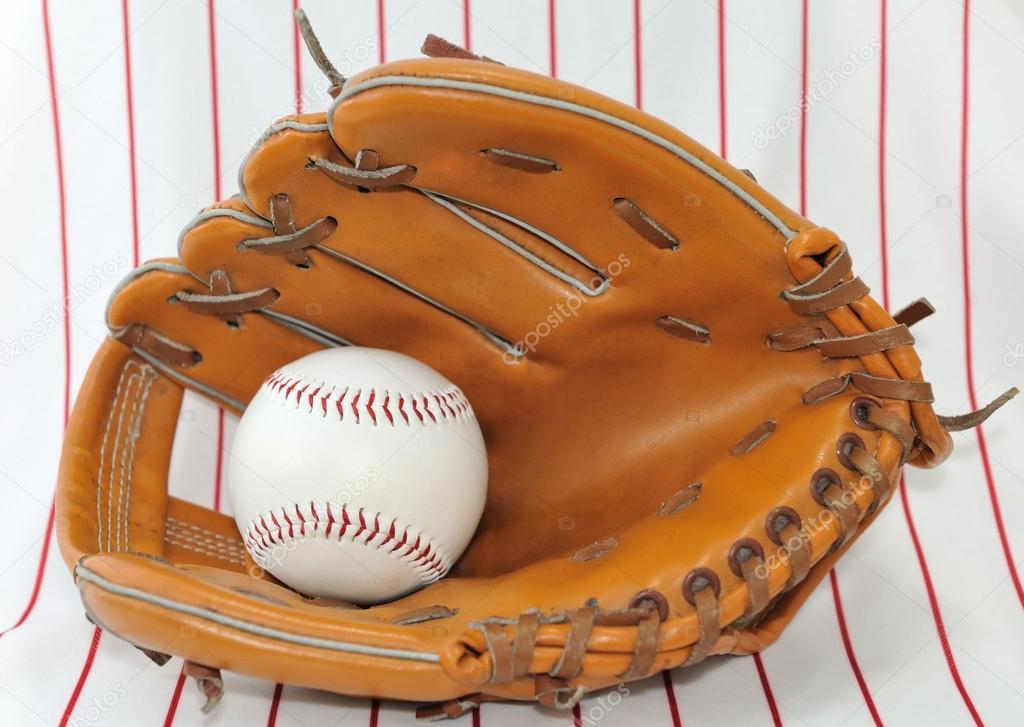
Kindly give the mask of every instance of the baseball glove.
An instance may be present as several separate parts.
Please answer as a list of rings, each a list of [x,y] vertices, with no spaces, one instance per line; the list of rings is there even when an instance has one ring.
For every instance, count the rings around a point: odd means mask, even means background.
[[[91,620],[162,662],[178,654],[213,703],[220,694],[219,669],[335,692],[434,703],[422,716],[456,716],[484,699],[520,699],[568,709],[585,693],[719,654],[755,653],[774,641],[824,575],[892,497],[903,463],[936,466],[951,452],[949,430],[977,424],[1013,392],[979,412],[951,419],[936,416],[908,325],[930,311],[922,301],[893,317],[869,296],[840,237],[787,209],[752,179],[662,121],[578,86],[493,63],[431,38],[427,58],[388,63],[345,81],[310,43],[337,96],[327,113],[293,116],[273,124],[241,166],[238,195],[202,211],[180,236],[178,258],[147,262],[120,284],[107,309],[111,335],[96,354],[67,431],[59,485],[60,544]],[[184,388],[193,390],[237,414],[277,367],[322,347],[354,344],[403,352],[429,364],[462,388],[475,409],[489,449],[489,500],[475,538],[447,578],[393,602],[364,609],[295,593],[255,567],[231,517],[167,495],[168,466]],[[328,537],[318,523],[278,527],[280,537]],[[367,548],[390,541],[366,523]],[[282,524],[295,503],[281,502]]]

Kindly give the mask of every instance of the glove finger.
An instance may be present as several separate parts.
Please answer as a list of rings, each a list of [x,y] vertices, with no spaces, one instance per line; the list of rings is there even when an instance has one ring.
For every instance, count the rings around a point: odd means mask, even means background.
[[[638,263],[671,264],[669,257],[683,258],[691,245],[719,246],[735,254],[762,240],[779,245],[809,223],[785,209],[748,178],[675,129],[636,110],[570,84],[493,64],[451,59],[427,59],[386,64],[351,79],[327,116],[332,135],[346,155],[376,149],[383,165],[411,165],[416,171],[409,184],[452,200],[464,200],[497,211],[547,233],[603,267],[623,254]]]
[[[113,337],[132,348],[171,379],[200,392],[236,411],[241,411],[268,374],[285,363],[322,348],[322,344],[278,325],[265,316],[247,316],[244,327],[233,327],[217,316],[195,314],[178,301],[179,293],[188,290],[202,290],[203,286],[175,258],[149,261],[133,271],[116,287],[107,308],[107,324]]]
[[[606,288],[599,272],[556,250],[534,236],[499,219],[459,218],[448,209],[420,193],[409,189],[366,194],[354,186],[335,182],[308,166],[309,159],[321,159],[350,168],[322,124],[277,123],[244,165],[240,177],[243,201],[266,220],[274,217],[273,200],[285,194],[296,228],[328,216],[338,223],[332,234],[307,252],[314,268],[330,257],[367,275],[389,280],[398,291],[486,333],[492,343],[507,348],[567,297],[594,297]],[[182,257],[191,268],[197,256],[182,250]],[[241,259],[228,267],[254,263]]]

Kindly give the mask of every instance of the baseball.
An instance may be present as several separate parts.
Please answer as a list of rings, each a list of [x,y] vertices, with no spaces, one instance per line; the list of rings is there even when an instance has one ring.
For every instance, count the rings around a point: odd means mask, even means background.
[[[361,605],[390,601],[444,576],[463,552],[478,525],[486,499],[488,468],[484,442],[473,409],[460,389],[426,364],[396,352],[350,347],[322,350],[281,367],[264,382],[242,416],[234,441],[228,470],[230,497],[237,525],[255,562],[286,584],[304,594],[335,598]]]

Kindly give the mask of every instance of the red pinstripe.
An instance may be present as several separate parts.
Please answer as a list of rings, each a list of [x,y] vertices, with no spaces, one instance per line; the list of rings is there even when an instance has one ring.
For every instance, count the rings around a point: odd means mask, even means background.
[[[275,685],[267,721],[267,727],[275,727],[283,689],[283,685],[279,683]]]
[[[84,664],[72,693],[67,703],[61,719],[59,723],[59,727],[66,727],[73,713],[74,708],[80,696],[92,667],[99,646],[102,633],[99,627],[94,627],[91,643]]]
[[[808,4],[805,0],[802,7],[801,36],[801,111],[799,177],[800,214],[806,216],[807,212],[807,195],[808,181],[807,177],[808,77],[809,39],[809,19]],[[837,625],[848,661],[865,703],[876,725],[883,724],[859,664],[846,621],[839,588],[838,577],[834,570],[830,570],[829,575],[837,621]],[[885,27],[883,19],[883,37]],[[882,77],[885,73],[883,64]]]
[[[54,140],[55,160],[58,194],[59,245],[62,299],[64,303],[63,329],[64,351],[64,386],[62,420],[65,428],[70,414],[70,378],[71,364],[70,313],[66,304],[69,297],[68,247],[65,185],[58,102],[56,88],[48,7],[48,0],[43,0],[42,9],[49,92]],[[42,546],[31,593],[24,609],[15,623],[0,633],[0,638],[24,624],[34,609],[37,602],[46,569],[55,516],[55,506],[52,498],[42,540]]]
[[[213,185],[215,201],[222,198],[220,181],[221,173],[220,143],[219,134],[219,91],[217,63],[216,22],[215,0],[209,0],[207,4],[208,37],[209,41],[209,59],[212,136],[213,167],[214,179]]]
[[[471,23],[471,17],[470,0],[463,0],[463,45],[466,50],[472,50]]]
[[[726,63],[725,40],[725,0],[719,0],[718,7],[718,69],[719,91],[720,143],[720,155],[723,159],[727,158],[727,124],[726,101]]]
[[[471,715],[471,721],[472,727],[481,727],[481,706],[478,706],[472,710]]]
[[[964,313],[964,327],[966,374],[971,409],[978,409],[973,360],[972,309],[970,273],[970,240],[968,216],[969,148],[969,69],[970,52],[969,35],[970,0],[964,0],[963,29],[961,170],[960,179],[962,270]],[[1024,591],[1007,535],[983,429],[979,425],[975,431],[997,532],[1010,576],[1020,603],[1024,608]]]
[[[122,25],[125,79],[125,97],[127,112],[128,147],[129,155],[131,221],[132,229],[132,258],[135,265],[139,264],[140,251],[138,223],[138,205],[133,102],[130,39],[129,5],[128,0],[122,0]],[[60,723],[61,727],[66,725],[72,714],[93,666],[102,635],[100,628],[95,626],[89,650],[72,693],[69,698]],[[52,64],[47,3],[44,1],[44,7],[48,53],[48,63]]]
[[[302,75],[301,70],[301,39],[297,24],[294,21],[294,12],[300,5],[299,0],[292,0],[292,7],[293,17],[291,21],[292,33],[294,76],[294,95],[295,111],[298,114],[303,112]],[[222,487],[223,460],[224,442],[224,408],[218,408],[218,433],[217,440],[218,444],[215,467],[215,502],[214,506],[219,512]],[[267,727],[274,727],[277,717],[283,692],[283,684],[276,683],[268,713]],[[219,127],[214,125],[214,147],[219,149]],[[217,196],[219,200],[220,195],[218,190]]]
[[[755,663],[756,669],[762,686],[766,701],[770,711],[775,727],[782,727],[782,721],[775,698],[762,661],[760,653],[754,653],[752,656]]]
[[[385,62],[386,56],[386,38],[385,11],[384,0],[378,0],[378,59],[380,63]],[[373,699],[371,702],[368,723],[368,727],[378,727],[380,703],[378,699]]]
[[[217,51],[215,0],[208,0],[207,9],[209,56],[212,152],[213,174],[213,191],[214,201],[222,200],[221,177],[221,154],[219,112],[219,89]],[[224,420],[225,414],[223,408],[218,408],[217,421],[217,447],[214,480],[213,505],[215,510],[220,510],[222,495],[222,472],[224,440]]]
[[[829,573],[831,587],[836,611],[839,628],[845,650],[855,677],[865,702],[874,722],[878,727],[882,727],[883,723],[859,666],[847,628],[836,572],[832,569]]]
[[[578,703],[572,707],[571,715],[572,714],[573,727],[583,727],[583,721],[581,709],[580,705]]]
[[[633,7],[634,41],[634,64],[635,96],[635,106],[639,109],[643,109],[642,62],[641,9],[641,0],[634,0]]]
[[[52,499],[44,531],[43,543],[30,596],[24,609],[15,623],[0,633],[0,638],[24,624],[33,610],[37,602],[46,568],[55,515],[55,505]],[[67,420],[67,413],[65,409],[65,425]]]
[[[294,21],[294,12],[299,8],[300,4],[299,0],[292,0],[292,10],[293,14],[291,20],[293,47],[294,81],[295,89],[295,112],[299,114],[303,113],[303,105],[301,55],[301,41],[298,26]]]
[[[557,15],[556,0],[548,0],[548,21],[549,25],[548,30],[550,69],[550,74],[553,78],[557,78],[558,73],[557,58]]]
[[[131,219],[132,231],[132,251],[133,265],[138,267],[140,260],[140,242],[138,218],[138,203],[135,140],[134,107],[130,42],[129,0],[122,0],[123,49],[124,53],[125,82],[130,180]]]
[[[66,197],[58,103],[56,89],[52,39],[48,0],[43,0],[42,7],[44,36],[54,138],[58,188],[62,290],[65,311],[63,328],[64,332],[65,359],[63,424],[65,428],[69,417],[70,402],[70,313],[66,304],[69,296],[68,251],[66,216]],[[89,650],[75,686],[70,696],[59,724],[64,727],[67,723],[78,700],[92,666],[101,636],[100,628],[94,628]],[[40,560],[32,594],[25,610],[13,628],[17,628],[27,620],[37,601],[45,571],[54,519],[54,505],[52,501]]]
[[[949,671],[961,698],[977,725],[982,725],[981,719],[963,682],[949,644],[943,619],[923,549],[918,536],[906,489],[906,478],[904,474],[898,488],[907,527],[918,562],[937,633]],[[887,106],[887,82],[885,78],[887,71],[887,39],[885,26],[887,9],[883,0],[883,31],[881,35],[882,82],[881,87],[882,99],[880,105],[880,129],[885,130]],[[879,168],[881,189],[880,204],[882,212],[881,256],[885,262],[887,254],[886,244],[887,234],[884,214],[886,198],[884,183],[885,176],[884,145],[880,152],[880,164]],[[882,268],[883,305],[887,310],[890,306],[889,293],[888,265],[884,264]],[[968,8],[965,2],[965,88],[966,92],[966,21]],[[966,126],[963,143],[966,144]]]
[[[216,12],[214,0],[208,0],[207,11],[208,60],[210,79],[211,122],[212,134],[213,197],[216,202],[221,199],[221,154],[219,132],[219,87],[217,65]],[[218,427],[213,499],[214,510],[220,510],[222,494],[222,476],[224,437],[224,409],[218,408]],[[185,676],[182,671],[179,676],[172,694],[165,720],[165,727],[172,725],[175,717]]]
[[[164,723],[164,727],[171,727],[173,724],[183,688],[186,678],[183,667],[179,673],[173,693],[169,704]]]
[[[62,300],[65,304],[65,314],[63,318],[64,356],[64,379],[63,422],[66,427],[70,412],[71,343],[70,322],[70,314],[66,305],[69,297],[69,264],[65,183],[61,132],[60,127],[59,106],[57,97],[52,42],[49,17],[48,0],[43,0],[42,4],[48,81],[54,141],[55,160],[58,190]],[[44,543],[44,554],[40,569],[40,580],[49,540],[48,536]],[[53,507],[51,504],[50,522],[52,527]],[[52,529],[48,526],[47,533]]]
[[[378,58],[380,63],[384,62],[386,58],[386,47],[385,6],[385,0],[378,0],[377,6],[378,8]]]
[[[661,672],[663,684],[666,694],[666,698],[673,727],[681,727],[682,723],[681,720],[676,696],[672,681],[671,671],[667,669]]]
[[[904,476],[901,480],[899,492],[907,525],[918,560],[925,586],[930,607],[943,653],[954,682],[964,703],[976,724],[981,727],[983,723],[962,680],[949,643],[943,619],[922,547],[914,523],[910,508]]]
[[[888,8],[888,0],[880,0],[880,71],[879,126],[878,130],[879,142],[879,155],[878,159],[879,181],[880,252],[883,304],[889,310],[889,262],[888,258],[886,168],[887,124],[886,125],[888,104],[887,100],[888,80],[887,76],[888,58],[887,28]]]
[[[801,92],[800,155],[799,163],[800,191],[800,208],[801,214],[805,214],[806,208],[806,192],[807,128],[807,123],[808,55],[809,44],[808,39],[808,27],[809,21],[808,0],[802,0],[801,25]]]

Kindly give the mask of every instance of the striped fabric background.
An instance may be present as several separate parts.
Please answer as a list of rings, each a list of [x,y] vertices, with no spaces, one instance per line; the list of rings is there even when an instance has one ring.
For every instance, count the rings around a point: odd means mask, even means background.
[[[667,119],[739,167],[747,167],[782,200],[843,235],[866,282],[893,309],[926,295],[940,312],[914,329],[942,413],[963,412],[1024,381],[1024,244],[1020,219],[1024,186],[1024,2],[1007,0],[305,0],[324,46],[345,74],[388,59],[415,55],[425,33],[434,32],[501,61],[581,83]],[[0,453],[0,725],[411,725],[411,706],[359,701],[226,675],[228,694],[213,714],[202,717],[196,688],[179,677],[179,660],[159,669],[128,645],[88,625],[54,543],[51,501],[64,422],[93,351],[104,335],[103,308],[113,284],[143,259],[174,254],[177,232],[202,206],[236,191],[236,164],[263,128],[282,114],[326,108],[326,84],[309,61],[291,22],[292,0],[25,0],[0,7],[0,205],[5,223],[0,244]],[[957,452],[940,471],[910,470],[894,503],[817,591],[777,645],[754,658],[724,658],[588,698],[571,714],[549,714],[530,706],[485,704],[466,724],[737,725],[1024,724],[1024,448],[1020,444],[1024,407],[1015,401],[985,428],[956,436]],[[172,471],[173,493],[210,506],[223,507],[223,448],[233,435],[234,419],[191,395],[183,413]]]

